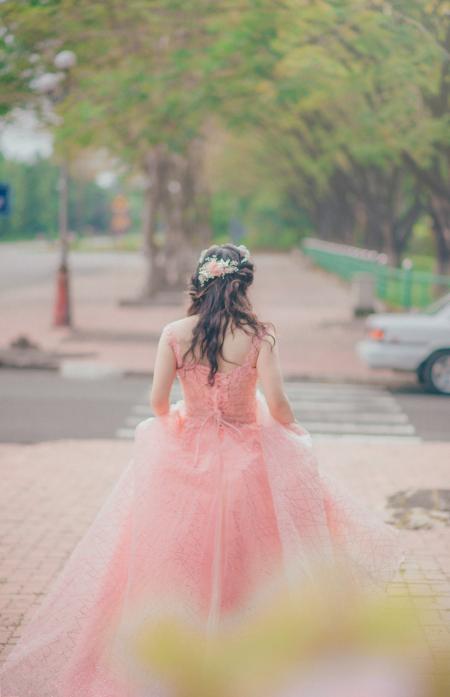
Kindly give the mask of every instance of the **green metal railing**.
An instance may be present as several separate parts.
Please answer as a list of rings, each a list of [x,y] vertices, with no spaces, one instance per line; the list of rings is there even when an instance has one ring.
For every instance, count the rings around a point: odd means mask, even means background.
[[[395,268],[387,265],[386,255],[377,252],[311,238],[306,238],[302,243],[303,252],[317,265],[350,281],[356,273],[364,272],[373,274],[375,278],[376,293],[378,298],[395,307],[409,308],[413,307],[422,308],[428,305],[445,293],[450,291],[450,276],[441,276],[426,272],[416,271],[412,268]]]

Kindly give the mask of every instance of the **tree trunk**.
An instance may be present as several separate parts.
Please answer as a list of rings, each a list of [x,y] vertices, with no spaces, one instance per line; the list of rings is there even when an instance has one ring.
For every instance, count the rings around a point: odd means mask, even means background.
[[[366,219],[363,237],[365,247],[380,252],[383,250],[384,245],[383,238],[384,240],[383,230],[378,215],[377,215],[374,207],[365,205],[366,213]]]
[[[337,241],[334,234],[334,223],[333,225],[334,217],[331,203],[328,196],[318,200],[311,213],[311,215],[318,238],[324,240]]]
[[[409,187],[405,186],[405,171],[397,167],[389,171],[372,168],[368,169],[360,179],[360,196],[366,209],[365,243],[368,248],[385,252],[391,265],[400,266],[403,256],[412,233],[413,227],[422,210],[422,204],[416,191],[409,192]]]
[[[433,221],[432,230],[435,238],[436,250],[436,272],[445,276],[449,272],[450,244],[450,203],[448,175],[448,150],[442,149],[442,153],[438,152],[427,169],[420,166],[408,153],[404,153],[404,159],[420,186],[429,193],[428,209]],[[443,102],[443,113],[447,112],[448,97],[445,79],[441,83],[445,92]],[[449,70],[447,61],[445,72]]]
[[[430,198],[430,211],[433,222],[433,233],[435,238],[437,259],[436,257],[436,272],[440,275],[447,275],[450,271],[450,204],[449,200],[433,193]]]
[[[207,247],[211,244],[212,238],[212,233],[210,223],[210,192],[204,170],[204,152],[205,144],[202,139],[198,138],[192,142],[188,152],[188,161],[186,198],[187,208],[191,213],[189,218],[192,223],[191,232],[191,239],[194,248],[202,248]]]
[[[154,297],[163,285],[163,280],[160,267],[158,263],[158,249],[155,242],[155,238],[161,195],[161,186],[160,167],[162,154],[161,149],[157,146],[147,154],[144,164],[144,171],[146,179],[142,220],[142,230],[144,245],[144,251],[147,261],[146,277],[142,293],[142,298],[150,298]]]
[[[208,218],[209,210],[209,196],[201,171],[201,153],[197,146],[189,147],[186,155],[171,153],[162,145],[158,145],[149,152],[145,159],[143,168],[147,179],[147,186],[145,192],[142,226],[145,252],[148,260],[147,275],[143,295],[148,298],[153,297],[161,290],[184,288],[189,274],[192,270],[200,247],[209,244],[211,237]],[[160,249],[155,242],[155,235],[160,214],[164,229],[164,245]]]
[[[187,162],[185,157],[179,154],[170,154],[168,161],[167,176],[165,180],[163,198],[163,206],[165,222],[165,264],[167,285],[173,289],[180,289],[185,287],[188,271],[191,267],[190,248],[188,229],[186,218],[186,180]]]
[[[330,195],[332,198],[332,203],[334,222],[334,232],[336,239],[346,244],[352,244],[355,240],[355,230],[356,226],[355,209],[352,194],[348,184],[348,177],[346,173],[341,170],[337,170],[332,177],[330,187]]]

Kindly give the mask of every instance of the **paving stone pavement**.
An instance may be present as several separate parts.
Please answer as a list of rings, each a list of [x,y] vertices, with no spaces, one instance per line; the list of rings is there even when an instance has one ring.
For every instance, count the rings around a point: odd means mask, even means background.
[[[3,657],[20,636],[20,626],[38,604],[79,539],[86,530],[131,455],[131,442],[115,440],[86,441],[76,440],[28,445],[0,444],[0,474],[2,483],[0,503],[0,652]],[[387,497],[400,490],[408,488],[444,488],[449,486],[448,465],[450,461],[450,444],[429,442],[369,443],[319,441],[314,446],[322,469],[331,472],[355,496],[367,506],[383,513]],[[406,562],[389,587],[389,593],[412,603],[423,603],[426,607],[423,617],[425,637],[435,654],[450,646],[450,527],[436,523],[431,529],[401,530],[401,541],[406,553]]]

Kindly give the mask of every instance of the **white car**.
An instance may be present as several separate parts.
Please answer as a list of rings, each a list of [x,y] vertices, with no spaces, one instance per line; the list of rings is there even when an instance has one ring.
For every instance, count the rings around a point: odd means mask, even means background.
[[[367,338],[357,344],[357,351],[361,359],[372,368],[378,368],[416,372],[419,381],[435,392],[450,395],[450,294],[447,294],[422,312],[378,314],[370,315],[366,320]]]

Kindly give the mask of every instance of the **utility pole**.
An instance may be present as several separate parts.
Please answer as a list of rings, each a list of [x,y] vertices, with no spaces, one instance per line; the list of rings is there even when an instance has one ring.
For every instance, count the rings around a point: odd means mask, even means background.
[[[56,283],[56,292],[53,316],[53,327],[72,327],[72,320],[70,290],[69,255],[68,195],[69,179],[69,170],[67,158],[63,155],[60,167],[58,186],[58,204],[59,256]],[[54,65],[58,72],[54,73],[46,73],[39,76],[33,81],[33,85],[36,90],[47,96],[50,101],[55,105],[66,97],[69,91],[69,72],[76,64],[76,56],[74,52],[69,50],[62,50],[54,57]]]

